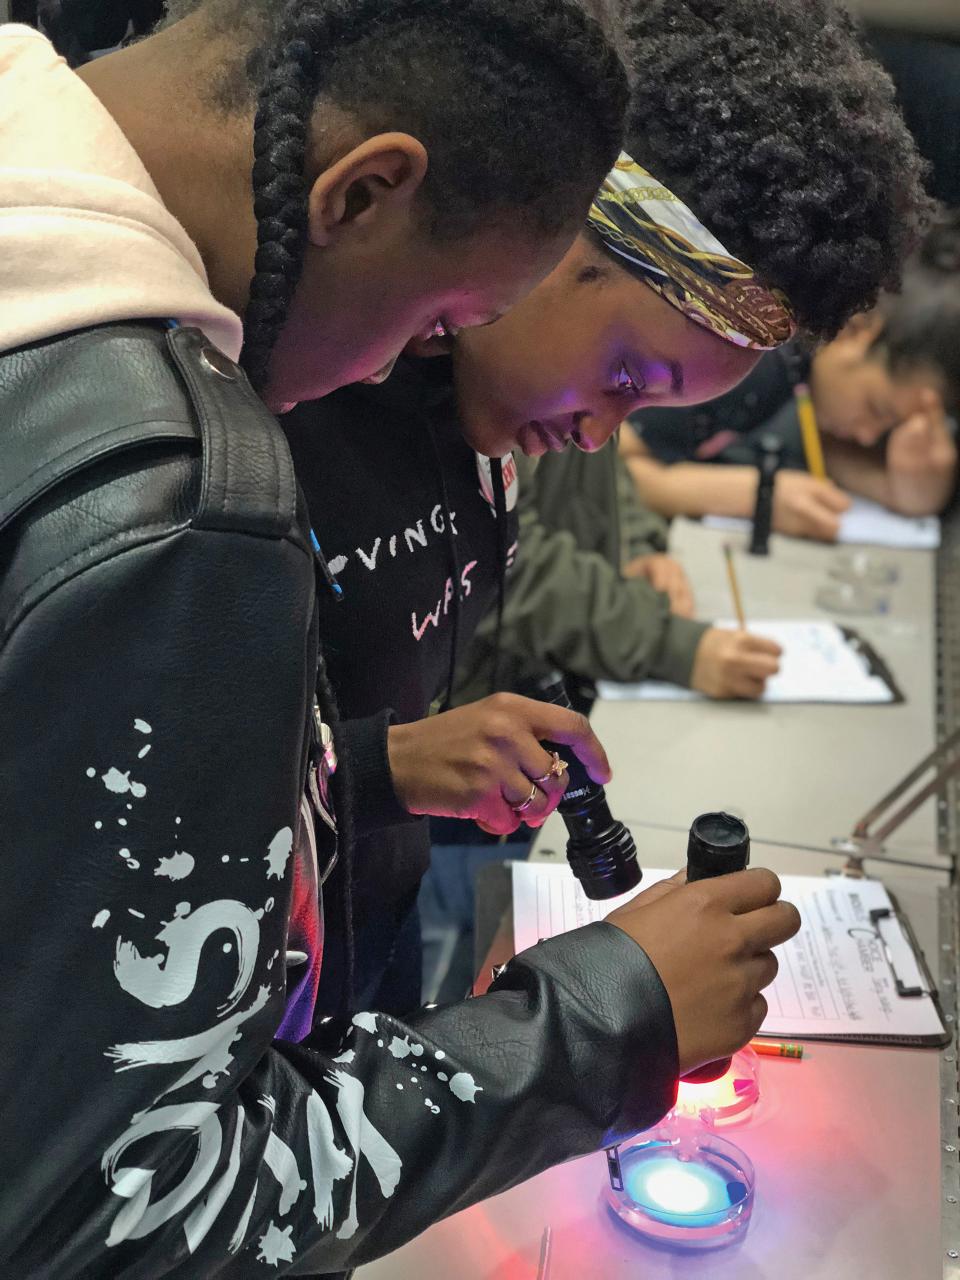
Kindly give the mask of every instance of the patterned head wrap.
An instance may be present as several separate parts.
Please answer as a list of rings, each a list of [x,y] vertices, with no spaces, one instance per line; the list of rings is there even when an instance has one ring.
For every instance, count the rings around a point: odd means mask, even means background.
[[[623,152],[589,209],[588,224],[598,233],[607,249],[626,261],[632,271],[682,313],[730,343],[757,350],[772,350],[793,338],[797,327],[790,305],[782,292],[762,286],[751,268],[728,253],[685,204]]]

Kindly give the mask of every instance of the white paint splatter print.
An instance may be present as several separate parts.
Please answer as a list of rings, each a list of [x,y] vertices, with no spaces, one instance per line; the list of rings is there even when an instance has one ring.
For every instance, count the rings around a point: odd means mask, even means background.
[[[228,1245],[228,1249],[231,1254],[235,1254],[239,1252],[245,1241],[247,1231],[252,1214],[259,1184],[257,1180],[255,1180],[249,1199],[235,1231]]]
[[[328,1230],[333,1226],[334,1214],[333,1192],[334,1183],[347,1178],[353,1169],[353,1158],[336,1144],[331,1116],[325,1102],[315,1091],[311,1090],[306,1103],[307,1129],[314,1189],[314,1218],[323,1230]]]
[[[409,1041],[404,1037],[400,1037],[394,1036],[389,1047],[389,1051],[395,1059],[401,1060],[411,1055],[412,1047]],[[382,1045],[382,1040],[377,1043]]]
[[[369,1032],[374,1035],[377,1029],[376,1018],[375,1014],[367,1012],[360,1012],[353,1017],[352,1022],[353,1025]]]
[[[232,1045],[241,1038],[240,1026],[266,1006],[270,996],[270,988],[260,987],[257,995],[249,1007],[204,1032],[178,1039],[115,1044],[108,1049],[105,1055],[118,1063],[116,1070],[120,1071],[179,1062],[192,1063],[185,1073],[164,1090],[164,1094],[174,1092],[201,1076],[204,1088],[210,1089],[215,1086],[219,1077],[227,1074],[234,1059],[230,1050]]]
[[[287,861],[293,846],[293,833],[291,827],[285,827],[280,829],[270,842],[265,859],[267,863],[267,878],[273,878],[282,879],[285,873]]]
[[[129,793],[139,799],[146,795],[147,790],[144,784],[130,779],[129,770],[123,772],[112,766],[100,777],[107,790],[115,794],[124,794]]]
[[[281,1216],[285,1216],[293,1206],[302,1191],[306,1189],[308,1183],[301,1179],[295,1155],[289,1146],[271,1129],[268,1133],[264,1153],[264,1163],[275,1177],[281,1188],[278,1210]]]
[[[190,1214],[184,1223],[184,1231],[189,1251],[194,1254],[208,1233],[234,1188],[239,1171],[242,1137],[245,1115],[243,1107],[238,1105],[234,1139],[227,1165],[222,1175]]]
[[[144,734],[149,734],[153,731],[151,725],[144,720],[137,717],[134,722],[134,728],[138,731]]]
[[[204,1188],[216,1169],[223,1143],[223,1134],[216,1103],[191,1102],[183,1104],[155,1107],[136,1116],[127,1130],[105,1152],[101,1162],[101,1168],[114,1192],[126,1202],[113,1218],[106,1243],[111,1248],[128,1239],[142,1239],[167,1221]],[[155,1170],[141,1166],[121,1167],[121,1161],[127,1148],[153,1135],[172,1130],[191,1131],[197,1143],[195,1160],[180,1182],[154,1203],[150,1199]]]
[[[289,1262],[293,1260],[296,1251],[291,1239],[292,1231],[292,1225],[280,1230],[272,1220],[265,1233],[260,1239],[260,1250],[257,1256],[258,1261],[272,1265],[277,1266],[282,1262]]]
[[[228,930],[233,933],[237,947],[238,974],[233,987],[218,1011],[221,1016],[232,1011],[242,997],[251,979],[259,945],[259,923],[254,912],[238,900],[220,900],[207,903],[193,912],[188,903],[177,904],[173,921],[165,922],[155,938],[166,948],[166,954],[142,955],[135,944],[117,937],[114,971],[121,988],[151,1008],[169,1007],[183,1002],[195,989],[204,940],[215,931]]]
[[[393,1195],[402,1171],[402,1162],[398,1154],[371,1122],[364,1111],[365,1091],[361,1081],[341,1071],[331,1071],[326,1077],[328,1083],[337,1087],[338,1093],[336,1106],[344,1131],[353,1150],[366,1159],[379,1184],[381,1193],[386,1199]],[[355,1175],[352,1182],[349,1212],[337,1233],[337,1239],[351,1239],[359,1227],[356,1208],[358,1179]]]
[[[476,1093],[482,1092],[482,1088],[476,1084],[471,1074],[464,1072],[459,1072],[454,1075],[449,1083],[450,1090],[460,1101],[474,1103]]]
[[[176,851],[173,855],[162,857],[154,871],[154,875],[168,878],[172,880],[183,880],[191,874],[195,866],[195,860],[192,855],[185,851]]]
[[[138,758],[142,759],[150,752],[151,748],[151,744],[146,744],[138,753]]]
[[[109,920],[111,913],[109,909],[101,909],[95,916],[92,922],[92,928],[102,928],[105,923]]]

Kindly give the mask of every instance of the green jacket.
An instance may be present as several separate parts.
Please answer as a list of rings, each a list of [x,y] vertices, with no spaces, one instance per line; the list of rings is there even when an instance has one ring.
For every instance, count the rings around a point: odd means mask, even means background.
[[[592,456],[572,449],[543,457],[537,464],[519,455],[519,549],[508,578],[502,630],[499,689],[515,689],[523,679],[556,669],[587,680],[637,681],[649,677],[688,686],[696,648],[708,624],[672,616],[666,595],[656,591],[644,580],[625,580],[619,568],[637,556],[666,550],[666,523],[641,505],[614,441]],[[486,617],[460,662],[456,690],[456,703],[471,701],[491,693],[496,625],[495,610]]]

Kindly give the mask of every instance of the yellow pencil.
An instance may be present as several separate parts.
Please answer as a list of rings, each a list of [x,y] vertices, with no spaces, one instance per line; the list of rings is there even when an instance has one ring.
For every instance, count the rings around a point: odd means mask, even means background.
[[[815,410],[808,385],[800,383],[795,386],[796,403],[806,461],[810,473],[821,480],[827,478],[822,447]]]
[[[763,1056],[775,1056],[793,1059],[803,1059],[803,1049],[802,1045],[790,1042],[777,1042],[755,1039],[750,1041],[750,1047],[757,1053]]]
[[[731,591],[738,624],[741,630],[746,630],[746,623],[742,600],[733,559],[732,549],[729,544],[725,544],[723,548]]]

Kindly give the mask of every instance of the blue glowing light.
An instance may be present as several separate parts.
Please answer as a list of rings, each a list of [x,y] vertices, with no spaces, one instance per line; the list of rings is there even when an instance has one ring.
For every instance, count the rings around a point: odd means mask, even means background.
[[[658,1154],[648,1149],[643,1158],[631,1161],[628,1156],[623,1165],[624,1188],[629,1198],[651,1218],[673,1226],[693,1228],[709,1228],[723,1222],[744,1197],[747,1188],[712,1162],[701,1157],[685,1161],[672,1154]]]

